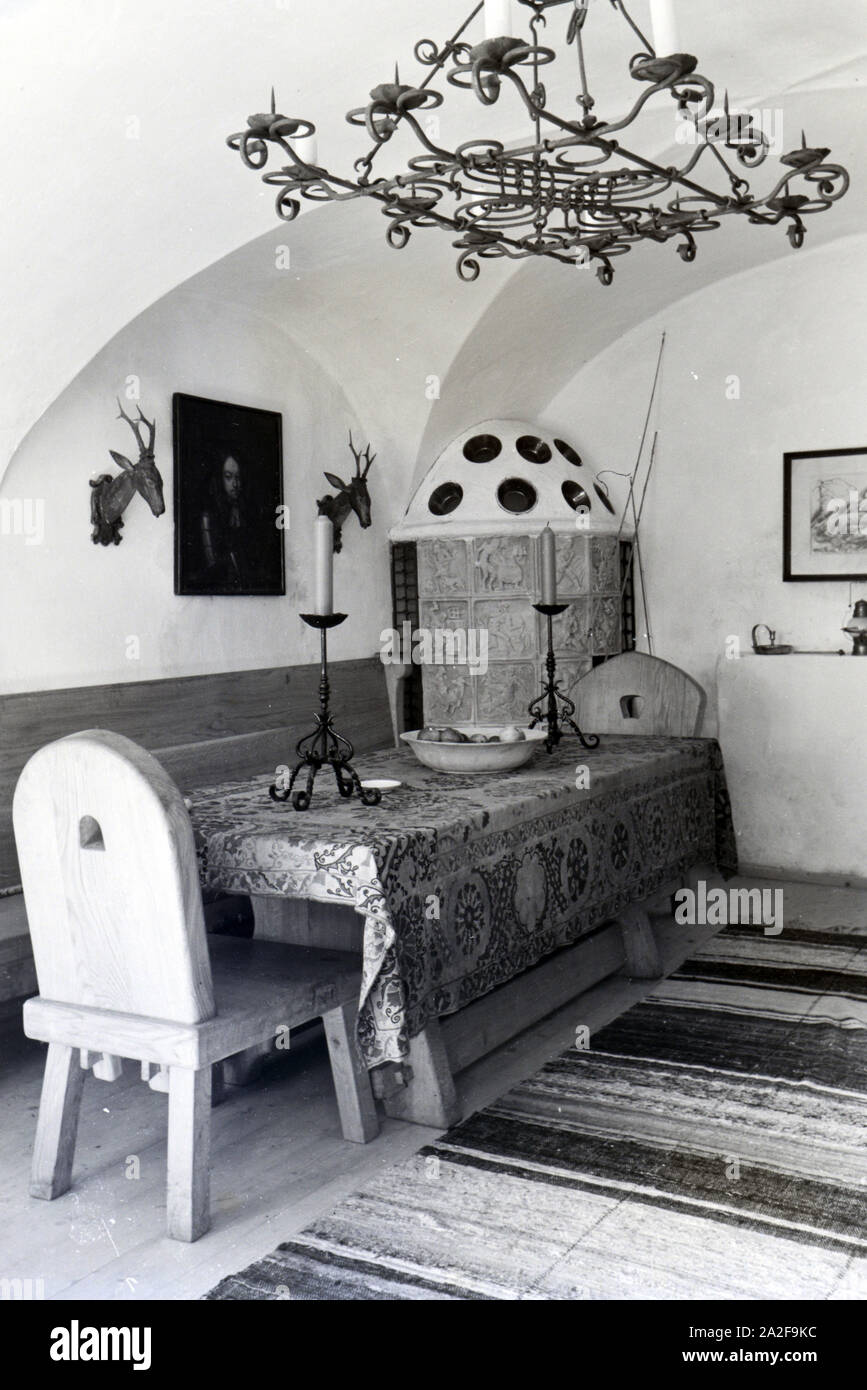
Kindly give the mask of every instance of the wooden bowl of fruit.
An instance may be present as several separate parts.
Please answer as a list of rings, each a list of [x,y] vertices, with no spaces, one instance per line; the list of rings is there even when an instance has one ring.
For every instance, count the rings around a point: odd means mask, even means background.
[[[461,725],[431,726],[399,735],[422,764],[440,772],[462,774],[511,770],[528,762],[537,747],[546,737],[546,730],[508,725]]]

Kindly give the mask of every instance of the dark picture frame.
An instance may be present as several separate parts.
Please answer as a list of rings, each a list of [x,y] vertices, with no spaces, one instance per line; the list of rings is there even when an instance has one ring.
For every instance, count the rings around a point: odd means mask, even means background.
[[[788,582],[821,581],[858,581],[867,579],[867,447],[789,452],[783,455],[783,580]]]
[[[174,495],[175,553],[174,591],[178,595],[224,596],[285,595],[282,427],[281,413],[182,393],[173,394]]]

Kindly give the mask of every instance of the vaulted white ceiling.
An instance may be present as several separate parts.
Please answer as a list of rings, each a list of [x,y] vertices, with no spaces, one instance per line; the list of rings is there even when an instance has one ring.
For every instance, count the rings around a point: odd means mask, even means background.
[[[6,0],[0,9],[5,226],[2,241],[0,474],[25,433],[93,355],[136,315],[186,281],[192,294],[221,294],[279,322],[342,381],[362,362],[371,333],[400,331],[450,388],[427,409],[426,439],[431,451],[459,428],[482,384],[503,394],[514,374],[536,373],[548,400],[575,353],[586,357],[664,303],[761,258],[789,253],[784,235],[746,228],[705,238],[697,264],[684,267],[670,251],[638,250],[621,263],[611,291],[555,266],[489,267],[471,287],[457,283],[448,237],[419,231],[405,252],[393,253],[382,241],[383,220],[370,206],[319,207],[290,227],[277,225],[269,195],[223,144],[276,85],[279,109],[317,121],[321,160],[348,169],[361,146],[343,116],[400,62],[403,79],[419,73],[411,51],[419,36],[449,36],[468,12],[467,0],[330,0],[327,5],[294,0]],[[788,147],[798,142],[802,119],[813,143],[828,144],[853,173],[853,188],[837,209],[809,221],[808,246],[863,226],[864,0],[727,0],[681,0],[681,41],[737,106],[782,106]],[[592,85],[601,111],[623,110],[632,94],[624,66],[635,46],[609,4],[595,0],[586,32]],[[522,111],[513,101],[482,114],[474,100],[449,89],[443,133],[449,142],[485,131],[510,141],[526,131]],[[649,147],[660,153],[671,143],[670,104],[649,113]],[[277,240],[291,245],[298,273],[274,285],[272,248]],[[570,110],[574,74],[566,63],[561,80],[547,84],[555,108]],[[637,19],[646,21],[647,0],[631,0]],[[537,349],[557,343],[557,360]],[[395,168],[407,150],[394,149]]]

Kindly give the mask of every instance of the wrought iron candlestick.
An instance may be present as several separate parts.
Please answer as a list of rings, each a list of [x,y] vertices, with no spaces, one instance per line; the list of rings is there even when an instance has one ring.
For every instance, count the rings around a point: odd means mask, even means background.
[[[295,750],[299,758],[287,786],[278,788],[276,783],[269,787],[271,800],[285,802],[291,797],[294,808],[299,811],[307,810],[311,804],[314,781],[319,769],[328,764],[333,768],[339,794],[345,798],[351,797],[355,791],[364,805],[375,805],[382,799],[379,789],[363,787],[357,772],[351,764],[355,749],[350,741],[334,729],[329,704],[330,690],[327,659],[327,630],[343,623],[348,615],[342,613],[325,614],[300,614],[304,622],[320,631],[321,651],[321,669],[319,687],[319,711],[315,716],[316,729],[299,740]],[[293,786],[303,768],[307,769],[306,787],[293,793]]]
[[[537,602],[532,606],[547,617],[547,644],[546,667],[547,679],[539,696],[531,702],[527,712],[532,716],[530,728],[547,721],[548,734],[544,745],[550,754],[562,738],[565,725],[576,735],[584,748],[591,749],[598,747],[600,739],[595,735],[585,735],[572,717],[576,708],[574,702],[564,694],[556,677],[556,662],[553,643],[553,617],[565,611],[570,605],[566,603],[547,604]]]

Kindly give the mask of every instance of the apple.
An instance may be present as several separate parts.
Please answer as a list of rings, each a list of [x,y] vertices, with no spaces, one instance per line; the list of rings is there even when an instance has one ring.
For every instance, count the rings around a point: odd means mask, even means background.
[[[420,741],[431,741],[438,742],[442,741],[442,730],[434,727],[426,727],[419,732],[418,737]]]
[[[441,741],[451,743],[464,743],[469,741],[466,735],[460,731],[451,727],[447,727],[442,732]]]
[[[525,733],[512,724],[501,731],[500,738],[502,742],[513,742],[525,740]]]

